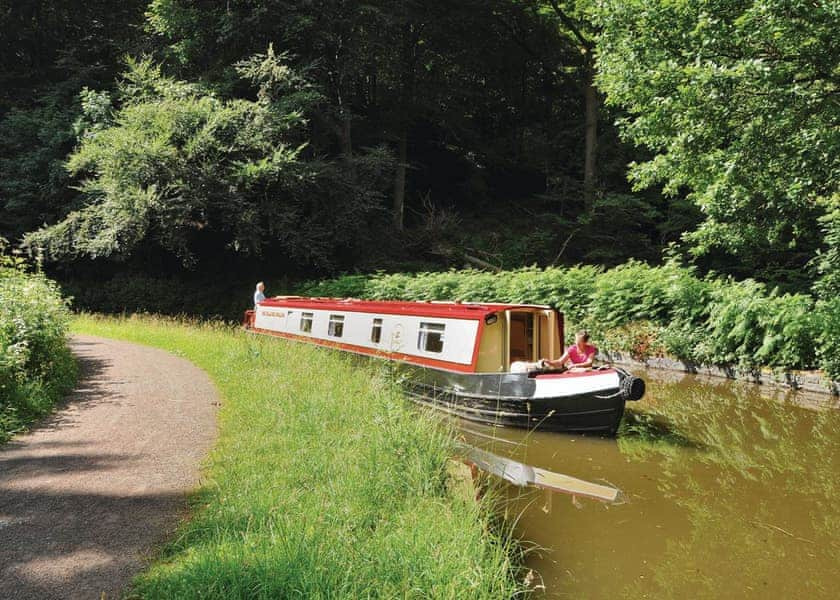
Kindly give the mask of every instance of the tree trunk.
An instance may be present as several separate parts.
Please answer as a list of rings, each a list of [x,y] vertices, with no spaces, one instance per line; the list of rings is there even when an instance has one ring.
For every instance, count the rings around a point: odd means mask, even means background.
[[[598,97],[593,78],[593,70],[588,68],[584,91],[585,107],[585,145],[584,168],[584,200],[586,209],[590,210],[594,204],[597,178],[597,146],[598,124]]]
[[[342,119],[342,123],[339,129],[339,134],[342,154],[344,163],[354,181],[356,180],[356,171],[355,164],[353,160],[353,155],[351,117],[349,112],[343,110]]]
[[[398,230],[402,230],[404,226],[404,209],[407,151],[407,128],[403,127],[398,143],[398,160],[396,168],[395,180],[393,198],[393,217],[394,225]]]
[[[351,129],[351,117],[348,112],[344,111],[342,117],[342,124],[340,136],[341,140],[341,151],[346,161],[351,162],[353,155]]]

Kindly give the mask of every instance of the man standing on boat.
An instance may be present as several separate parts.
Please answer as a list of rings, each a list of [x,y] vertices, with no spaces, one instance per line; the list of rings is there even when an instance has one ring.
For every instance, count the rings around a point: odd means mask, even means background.
[[[256,284],[256,289],[254,295],[254,306],[256,307],[258,304],[266,299],[264,292],[265,288],[264,282],[261,281]]]
[[[594,359],[598,351],[596,347],[588,343],[590,338],[589,333],[585,330],[581,330],[577,332],[575,337],[576,343],[568,348],[561,357],[555,360],[541,359],[539,363],[542,368],[562,368],[567,367],[571,369],[583,369],[592,367]]]

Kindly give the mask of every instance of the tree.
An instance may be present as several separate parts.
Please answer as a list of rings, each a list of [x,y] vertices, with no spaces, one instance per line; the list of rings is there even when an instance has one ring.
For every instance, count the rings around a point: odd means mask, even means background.
[[[837,192],[840,179],[840,37],[836,36],[840,24],[835,3],[798,0],[679,0],[605,0],[597,14],[597,23],[602,29],[598,44],[598,81],[611,104],[623,107],[630,115],[620,123],[627,138],[653,152],[652,159],[631,165],[631,177],[639,188],[661,183],[668,194],[687,193],[706,215],[701,227],[685,236],[697,256],[723,250],[750,271],[773,268],[787,281],[799,277],[820,244],[818,222],[827,198]]]
[[[75,140],[73,124],[81,112],[76,99],[83,86],[109,88],[119,68],[119,56],[136,44],[145,5],[145,0],[92,0],[81,3],[19,0],[14,2],[0,2],[0,235],[17,242],[23,234],[57,218],[63,207],[73,200],[76,192],[68,187],[69,179],[62,165]]]
[[[25,95],[0,86],[0,100],[26,95],[0,124],[0,232],[14,237],[45,224],[64,224],[29,238],[51,246],[57,256],[132,256],[130,268],[158,268],[165,259],[161,247],[187,261],[236,258],[213,254],[222,247],[238,253],[280,251],[302,268],[377,268],[419,261],[447,262],[464,247],[491,253],[502,246],[508,263],[584,260],[591,255],[618,262],[627,254],[654,259],[670,231],[684,222],[681,210],[660,235],[667,217],[656,191],[631,199],[624,173],[631,147],[618,143],[592,82],[592,48],[597,30],[588,18],[590,0],[401,0],[354,1],[234,0],[213,3],[190,0],[131,0],[117,7],[109,0],[93,0],[75,12],[63,4],[26,0],[0,15],[0,25],[25,47],[26,68],[17,69],[14,46],[0,41],[2,83],[25,74]],[[288,57],[284,64],[306,81],[311,93],[301,120],[287,132],[250,145],[214,129],[215,141],[197,135],[202,126],[223,118],[242,125],[275,109],[260,104],[253,82],[242,76],[240,64],[272,43]],[[221,191],[230,183],[229,164],[240,151],[252,162],[268,158],[275,143],[303,149],[267,185],[274,204],[286,207],[269,222],[253,221],[251,238],[228,225],[242,218],[232,213],[222,220],[225,206],[253,208],[258,192],[234,181],[238,196]],[[129,54],[153,57],[176,96],[156,91],[138,99],[116,89],[115,55],[134,48]],[[195,158],[177,139],[217,144],[207,170],[192,172],[183,162]],[[161,170],[129,177],[137,162],[148,159]],[[603,228],[600,221],[620,213],[616,228]],[[62,166],[83,131],[71,162],[72,174]],[[109,155],[127,170],[124,176],[107,164]],[[161,215],[181,206],[181,222]],[[487,233],[488,244],[473,243]],[[234,116],[233,107],[250,107]]]
[[[592,209],[595,198],[597,182],[597,146],[599,109],[600,99],[595,84],[595,34],[594,29],[586,14],[586,2],[576,1],[548,0],[548,3],[559,22],[559,29],[566,39],[576,47],[581,56],[582,61],[580,81],[583,93],[585,111],[584,158],[584,176],[583,181],[584,203],[588,210]]]
[[[70,201],[76,193],[69,186],[70,180],[63,165],[66,155],[72,150],[75,139],[73,124],[79,113],[76,101],[80,85],[78,79],[74,79],[52,87],[30,106],[12,108],[0,121],[0,233],[17,243],[23,234],[57,218],[63,205]]]
[[[449,160],[470,162],[480,174],[489,170],[554,172],[578,169],[577,156],[571,161],[566,148],[581,146],[586,135],[586,195],[594,194],[597,121],[591,102],[586,128],[570,113],[568,96],[574,97],[573,111],[578,112],[579,79],[591,89],[591,70],[583,75],[581,44],[546,2],[499,0],[431,1],[377,0],[362,3],[343,0],[309,3],[278,0],[227,3],[199,10],[187,0],[153,0],[149,10],[151,27],[167,44],[165,53],[184,75],[211,81],[217,89],[227,90],[233,87],[229,64],[276,39],[321,89],[323,102],[312,114],[313,147],[330,155],[351,155],[354,148],[387,143],[396,156],[390,207],[397,230],[403,226],[407,203],[427,195],[436,182],[419,182],[424,157],[418,155],[423,147],[446,147],[454,156]],[[563,2],[557,9],[578,24],[581,11]],[[456,190],[445,189],[447,199]],[[598,103],[594,93],[586,96]]]
[[[403,116],[394,117],[393,107],[398,106],[402,114],[414,101],[417,45],[419,28],[412,19],[423,13],[416,2],[376,1],[362,4],[343,0],[330,0],[320,3],[301,3],[288,0],[267,0],[258,3],[236,2],[202,11],[183,0],[153,0],[149,10],[151,27],[169,42],[167,54],[186,72],[201,76],[224,88],[232,87],[231,64],[275,39],[280,39],[299,65],[304,65],[322,93],[320,105],[312,112],[314,143],[319,150],[342,155],[351,171],[354,151],[353,121],[376,111],[382,119],[394,122],[379,126],[379,140],[361,139],[378,145],[388,137],[398,154],[392,187],[393,223],[401,229],[407,158],[407,131],[410,119]],[[391,106],[381,107],[382,89],[396,69],[400,101]]]
[[[222,100],[200,86],[162,76],[160,67],[147,60],[129,62],[129,68],[119,86],[118,109],[110,112],[108,95],[87,91],[83,92],[85,115],[79,148],[69,157],[68,170],[80,180],[83,202],[58,223],[26,236],[27,246],[44,248],[47,258],[129,256],[140,244],[154,242],[180,258],[188,266],[200,259],[198,248],[219,244],[235,252],[259,254],[267,244],[279,246],[287,255],[310,264],[330,264],[336,243],[355,233],[376,202],[375,187],[367,180],[364,193],[354,194],[317,159],[302,160],[306,144],[305,111],[318,100],[318,93],[271,49],[238,64],[240,75],[258,86],[257,99]]]

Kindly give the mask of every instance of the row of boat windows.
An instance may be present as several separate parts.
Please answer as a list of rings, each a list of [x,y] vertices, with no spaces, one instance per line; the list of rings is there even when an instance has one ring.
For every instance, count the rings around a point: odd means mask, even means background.
[[[440,353],[443,351],[445,324],[425,322],[421,321],[417,341],[417,349],[429,352]],[[328,336],[338,338],[343,337],[344,315],[331,314],[328,323]],[[383,319],[375,317],[372,322],[370,341],[375,344],[379,344],[381,340]],[[314,313],[308,312],[302,312],[299,324],[299,332],[311,333]]]

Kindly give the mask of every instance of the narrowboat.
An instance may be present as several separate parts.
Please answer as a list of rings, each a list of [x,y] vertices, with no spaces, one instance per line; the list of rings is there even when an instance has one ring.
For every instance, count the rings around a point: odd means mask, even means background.
[[[245,313],[244,326],[250,332],[306,342],[393,361],[405,375],[409,399],[467,420],[487,424],[553,431],[614,435],[623,415],[625,402],[642,398],[645,382],[614,366],[571,371],[523,370],[522,365],[533,366],[540,357],[557,357],[563,353],[563,315],[549,306],[452,302],[408,302],[283,296],[267,299]]]

